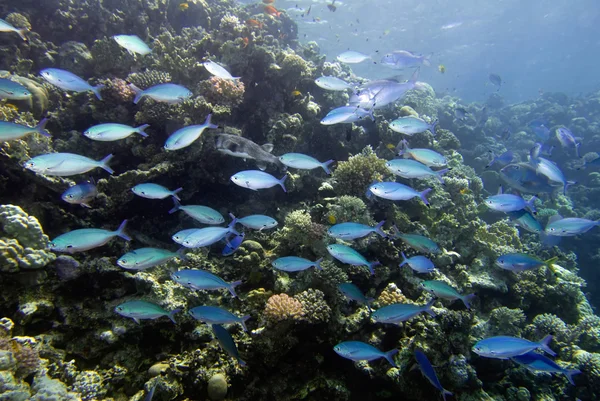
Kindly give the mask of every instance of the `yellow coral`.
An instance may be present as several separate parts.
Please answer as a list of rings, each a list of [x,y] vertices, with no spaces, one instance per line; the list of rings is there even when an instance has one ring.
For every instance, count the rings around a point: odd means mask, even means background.
[[[290,319],[295,320],[300,320],[304,316],[304,312],[301,302],[285,294],[277,294],[270,297],[267,302],[264,312],[265,317],[268,322],[276,322]]]
[[[406,297],[402,292],[394,283],[390,283],[382,292],[377,299],[377,303],[378,303],[380,307],[398,303],[406,303],[409,301]]]

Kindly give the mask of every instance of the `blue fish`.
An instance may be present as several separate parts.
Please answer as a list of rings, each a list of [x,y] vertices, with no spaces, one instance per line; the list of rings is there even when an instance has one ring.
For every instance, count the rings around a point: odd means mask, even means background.
[[[226,238],[231,234],[237,235],[241,235],[234,227],[237,221],[235,219],[226,227],[207,227],[199,229],[183,230],[186,233],[183,236],[181,231],[175,234],[172,238],[174,241],[187,248],[196,248],[209,246]]]
[[[234,235],[233,239],[228,239],[226,245],[223,250],[222,253],[223,256],[229,256],[233,254],[241,245],[245,237],[245,233],[240,233],[242,234]]]
[[[37,156],[25,162],[24,167],[39,174],[54,176],[68,176],[85,173],[96,168],[102,168],[110,174],[115,172],[107,165],[114,155],[110,154],[103,159],[98,161],[77,154],[67,153],[50,153]]]
[[[517,225],[521,227],[530,232],[539,234],[543,232],[543,228],[541,224],[529,211],[525,210],[520,210],[507,213],[512,221]]]
[[[365,120],[366,118],[370,118],[372,121],[376,121],[373,115],[373,108],[366,109],[356,105],[344,106],[332,110],[319,122],[323,125],[331,125],[343,123],[352,123]]]
[[[426,237],[418,234],[407,234],[401,233],[395,225],[393,227],[393,238],[399,238],[408,245],[416,250],[420,252],[427,253],[437,254],[442,252],[438,244]]]
[[[420,192],[406,185],[395,182],[380,182],[372,185],[368,188],[366,196],[371,199],[373,195],[381,198],[391,200],[409,200],[416,197],[420,198],[425,205],[429,206],[429,202],[426,197],[426,196],[433,188],[428,188]]]
[[[214,209],[207,206],[199,205],[181,205],[177,199],[173,196],[174,206],[169,212],[170,214],[174,213],[179,210],[183,211],[183,212],[197,221],[204,224],[215,225],[222,224],[225,220],[222,214]]]
[[[473,352],[481,356],[498,359],[506,359],[525,354],[536,349],[540,349],[549,354],[555,357],[556,353],[548,347],[553,337],[549,335],[538,342],[534,342],[519,338],[507,336],[499,336],[487,338],[479,341],[473,346]]]
[[[84,207],[91,208],[89,202],[95,198],[98,193],[97,188],[94,181],[90,180],[73,186],[69,188],[61,195],[61,199],[71,204],[78,204]]]
[[[44,79],[63,90],[76,92],[77,93],[91,91],[95,94],[98,99],[102,101],[102,97],[100,91],[105,85],[92,86],[80,77],[68,71],[54,68],[42,69],[40,73]]]
[[[337,61],[344,63],[353,64],[362,62],[368,59],[371,59],[371,57],[362,53],[355,51],[348,50],[343,52],[336,57]]]
[[[93,228],[89,229],[79,229],[68,232],[57,237],[48,244],[52,250],[58,252],[74,253],[89,250],[104,245],[113,238],[118,236],[129,242],[131,239],[124,231],[126,226],[127,220],[124,220],[116,231],[112,231],[101,229],[97,229]]]
[[[278,224],[277,220],[269,216],[256,214],[257,215],[251,215],[243,217],[244,218],[237,219],[237,223],[241,223],[244,227],[254,229],[260,231],[273,228],[277,226]]]
[[[385,223],[385,219],[373,227],[359,223],[349,222],[337,224],[328,229],[328,235],[337,238],[345,240],[353,240],[367,236],[372,233],[376,233],[382,237],[387,239],[387,234],[381,229]]]
[[[288,176],[285,175],[279,180],[270,174],[259,170],[245,170],[247,171],[242,171],[235,174],[230,178],[232,182],[239,186],[250,189],[255,190],[270,188],[277,185],[281,186],[284,192],[287,192],[284,183]]]
[[[413,178],[422,179],[430,177],[436,177],[442,185],[444,182],[442,175],[450,171],[450,169],[443,169],[438,171],[434,171],[428,166],[418,161],[410,159],[395,159],[386,162],[386,167],[394,174],[404,178]]]
[[[176,252],[172,252],[164,249],[156,248],[151,248],[140,248],[126,253],[117,260],[117,265],[125,269],[130,270],[142,271],[158,265],[160,265],[174,258],[186,259],[183,248]]]
[[[338,288],[343,295],[348,298],[362,304],[366,305],[370,313],[372,310],[370,305],[374,298],[367,298],[357,286],[352,283],[342,283],[338,285]]]
[[[225,328],[218,324],[212,324],[211,327],[214,334],[222,348],[231,356],[237,360],[241,367],[246,366],[246,363],[241,359],[237,348],[234,340],[229,332]]]
[[[156,388],[158,385],[158,383],[157,383],[152,386],[144,399],[144,401],[152,401]]]
[[[173,316],[182,310],[178,308],[172,311],[168,312],[158,305],[144,301],[129,301],[115,307],[115,312],[123,316],[131,318],[137,323],[139,324],[142,319],[155,319],[166,315],[174,324],[176,322]]]
[[[596,226],[600,225],[600,220],[596,220],[596,221],[583,218],[562,218],[559,214],[551,217],[545,229],[545,234],[552,236],[575,236],[587,232]]]
[[[119,45],[125,49],[131,54],[136,54],[145,55],[151,53],[151,48],[140,38],[136,35],[126,35],[114,35],[113,38]]]
[[[397,367],[392,357],[400,351],[398,349],[394,349],[387,352],[383,352],[369,344],[359,341],[346,341],[338,344],[334,347],[334,351],[339,355],[347,359],[355,361],[372,361],[381,358],[385,358],[393,367]]]
[[[435,372],[434,368],[426,356],[422,351],[417,349],[414,353],[415,354],[415,358],[423,375],[427,378],[432,385],[442,392],[442,396],[445,401],[447,395],[454,395],[449,391],[445,390],[441,384]]]
[[[17,34],[25,41],[28,39],[25,35],[29,30],[28,28],[18,29],[6,21],[2,19],[0,19],[0,32],[13,32]]]
[[[389,123],[389,126],[392,131],[411,136],[415,134],[421,133],[429,130],[434,137],[436,135],[435,128],[438,124],[438,120],[434,120],[431,124],[421,119],[413,116],[404,116],[406,117],[401,117],[394,120]]]
[[[31,98],[32,94],[27,88],[17,82],[11,80],[6,78],[0,78],[0,99],[19,100],[23,100]]]
[[[496,259],[496,265],[506,270],[509,270],[515,272],[520,272],[535,269],[545,265],[546,266],[553,271],[554,270],[553,263],[557,262],[557,257],[552,258],[544,261],[522,253],[513,253],[502,255]]]
[[[490,154],[492,159],[491,160],[485,167],[487,169],[496,163],[502,165],[502,166],[510,164],[514,158],[514,154],[512,151],[508,150],[498,156],[495,156],[494,152],[490,150]]]
[[[141,197],[149,199],[164,199],[170,196],[179,201],[181,200],[176,194],[184,189],[181,187],[174,190],[170,190],[161,185],[153,183],[143,183],[135,186],[131,189],[133,193]]]
[[[543,175],[553,182],[562,184],[563,188],[563,194],[567,195],[566,194],[567,187],[575,183],[571,181],[567,181],[563,173],[557,165],[549,160],[542,157],[530,157],[530,164],[535,167],[536,171],[540,174]]]
[[[364,266],[368,267],[371,275],[374,275],[374,267],[381,264],[377,261],[372,262],[368,262],[362,255],[355,250],[345,245],[337,244],[332,244],[327,246],[328,252],[336,259],[344,263],[350,264],[356,266]]]
[[[240,323],[244,331],[248,331],[245,322],[252,316],[248,315],[239,317],[226,310],[219,307],[211,306],[199,306],[189,310],[189,313],[194,319],[205,322],[209,324],[219,324]]]
[[[490,209],[503,212],[513,212],[525,209],[529,209],[533,214],[537,214],[535,207],[536,196],[531,197],[527,202],[521,196],[510,194],[504,194],[500,193],[500,194],[487,197],[484,201],[485,205],[489,207]]]
[[[279,270],[289,272],[293,272],[305,270],[311,267],[314,267],[318,270],[322,270],[321,263],[323,259],[321,258],[313,262],[307,259],[299,257],[293,256],[288,256],[279,258],[272,262],[273,267]]]
[[[136,93],[136,95],[132,103],[137,104],[142,97],[146,96],[158,102],[162,102],[170,104],[174,104],[179,103],[189,98],[193,95],[190,90],[180,85],[169,83],[164,83],[162,84],[155,85],[143,90],[130,83],[129,87]]]
[[[577,141],[572,133],[569,129],[565,127],[561,127],[556,130],[556,136],[560,143],[562,147],[567,149],[571,148],[575,148],[575,153],[578,158],[580,158],[579,150],[582,143]]]
[[[225,282],[223,279],[207,271],[201,270],[184,269],[171,273],[171,279],[184,287],[194,290],[216,290],[226,288],[234,297],[238,297],[235,291],[236,286],[240,285],[243,281],[237,281],[230,283]]]
[[[211,121],[212,114],[209,114],[203,124],[199,125],[190,125],[182,128],[172,133],[166,141],[164,147],[165,149],[170,151],[182,149],[190,145],[201,136],[205,129],[217,129],[219,125],[212,124]]]
[[[525,354],[511,357],[513,361],[521,365],[532,371],[540,371],[552,373],[560,373],[565,375],[565,376],[572,385],[576,385],[575,384],[572,376],[582,373],[580,370],[574,369],[567,369],[563,368],[547,357],[534,351],[531,351]]]
[[[548,128],[543,124],[537,126],[534,126],[532,129],[537,138],[543,142],[547,142],[550,137],[550,129]]]
[[[419,305],[398,303],[385,306],[373,312],[372,317],[377,323],[384,323],[399,324],[410,319],[424,312],[429,314],[430,316],[435,317],[436,313],[431,309],[436,299],[432,299],[425,305]]]
[[[26,135],[33,133],[37,133],[47,137],[52,137],[47,130],[46,132],[45,126],[49,119],[43,118],[35,127],[31,127],[15,123],[4,121],[0,121],[0,142],[2,142],[16,139],[20,139]]]
[[[93,126],[87,129],[83,134],[90,139],[100,141],[114,141],[127,138],[134,133],[136,133],[143,137],[148,137],[148,135],[143,131],[148,128],[148,123],[137,127],[132,127],[127,125],[114,123],[107,123]]]
[[[401,255],[403,259],[399,266],[400,267],[405,266],[403,265],[408,264],[411,269],[418,273],[430,273],[434,271],[435,267],[432,261],[426,257],[421,255],[414,256],[410,258],[407,258],[403,251]]]
[[[327,175],[332,174],[328,167],[335,160],[329,160],[324,162],[320,162],[316,159],[310,156],[298,153],[288,153],[279,157],[279,159],[284,165],[288,167],[306,170],[311,170],[317,168],[322,168]]]
[[[536,172],[536,168],[528,163],[518,163],[508,165],[500,170],[500,176],[508,185],[519,191],[527,193],[536,194],[544,192],[553,192],[557,187],[545,176]]]

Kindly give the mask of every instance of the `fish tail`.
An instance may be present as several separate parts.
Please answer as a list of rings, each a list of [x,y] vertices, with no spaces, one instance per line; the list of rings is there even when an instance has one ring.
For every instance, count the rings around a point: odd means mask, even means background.
[[[442,176],[444,174],[450,171],[451,170],[450,168],[446,168],[435,172],[438,179],[442,185],[445,185],[445,182]]]
[[[431,66],[431,60],[430,60],[433,54],[433,53],[425,56],[423,56],[422,64],[426,66]]]
[[[551,349],[550,349],[549,345],[553,338],[553,336],[552,335],[548,335],[542,339],[538,344],[539,344],[539,348],[541,349],[552,356],[556,356],[556,353]]]
[[[129,83],[128,87],[134,92],[136,96],[134,98],[133,103],[136,104],[137,104],[143,95],[144,95],[143,90],[138,87],[132,83]]]
[[[397,238],[398,238],[398,235],[402,234],[395,224],[392,227],[392,237]]]
[[[243,283],[241,282],[243,281],[239,280],[229,284],[228,289],[230,293],[231,293],[233,297],[237,298],[237,295],[235,291],[235,287]]]
[[[178,309],[175,309],[168,314],[169,319],[175,324],[176,324],[176,322],[173,316],[181,311],[181,308],[176,308]]]
[[[444,401],[446,401],[446,396],[453,396],[453,393],[449,391],[442,388],[442,396]]]
[[[96,96],[99,100],[103,100],[100,91],[106,86],[102,84],[100,84],[93,87],[92,86],[92,90]]]
[[[177,198],[173,196],[172,198],[174,203],[174,207],[170,210],[169,209],[169,214],[170,214],[174,213],[180,209],[181,205],[178,199],[179,198]]]
[[[401,256],[403,260],[400,264],[399,267],[401,267],[405,265],[405,263],[406,265],[408,260],[404,252],[401,252]]]
[[[180,187],[172,191],[171,196],[175,199],[179,201],[181,200],[176,194],[182,191],[183,189],[183,187]]]
[[[383,221],[379,222],[375,228],[375,232],[384,238],[387,238],[388,236],[382,229],[383,225],[385,224],[386,220],[381,220]]]
[[[424,306],[423,311],[424,312],[428,313],[430,316],[435,317],[438,315],[431,309],[436,300],[434,297],[432,300],[431,300]]]
[[[243,328],[243,330],[247,332],[248,331],[247,327],[245,323],[247,320],[251,318],[251,315],[246,315],[242,317],[241,316],[240,323]]]
[[[238,219],[231,213],[229,213],[229,215],[232,219],[232,220],[228,226],[229,232],[239,236],[242,235],[242,234],[235,229],[235,225],[238,223]]]
[[[321,166],[326,173],[326,174],[330,175],[331,173],[331,172],[328,167],[329,165],[335,161],[335,160],[332,159],[322,163]]]
[[[581,142],[575,144],[575,151],[577,158],[581,158],[579,151],[581,144]]]
[[[385,352],[384,357],[393,367],[397,367],[397,366],[393,359],[393,356],[397,354],[400,351],[397,349],[392,349],[391,351]]]
[[[564,374],[568,381],[573,385],[575,385],[573,378],[574,374],[575,375],[583,373],[581,371],[576,369],[571,369],[573,370],[567,370],[563,371]]]
[[[178,258],[184,260],[189,260],[189,259],[185,253],[185,250],[188,248],[182,247],[179,249],[178,249],[176,253]]]
[[[476,294],[474,293],[463,296],[461,299],[467,309],[471,310],[471,302],[476,296]]]
[[[218,127],[219,126],[211,123],[212,113],[210,113],[206,118],[204,125],[207,127],[205,128],[217,129]]]
[[[322,271],[323,269],[321,265],[321,263],[323,260],[323,258],[319,258],[316,262],[315,260],[315,267],[317,270],[321,270]]]
[[[569,186],[571,186],[577,184],[577,181],[569,181],[565,182],[563,190],[564,195],[566,195],[566,192]]]
[[[374,103],[369,110],[369,112],[368,116],[373,122],[375,121],[374,112],[375,107],[375,103]]]
[[[108,162],[113,158],[113,154],[109,154],[99,162],[99,166],[110,174],[114,174],[114,170],[113,170],[108,166]]]
[[[527,207],[529,208],[532,213],[532,214],[536,215],[537,213],[537,211],[535,207],[535,200],[537,200],[538,199],[536,195],[535,195],[531,197],[529,201],[526,202]]]
[[[370,189],[370,185],[369,188],[367,188],[365,195],[367,199],[371,200],[371,198],[372,200],[374,195],[373,193]]]
[[[409,81],[410,83],[414,85],[417,81],[419,76],[420,70],[420,68],[417,68],[411,77]]]
[[[27,41],[28,40],[25,34],[30,31],[29,30],[28,28],[21,28],[23,29],[18,29],[14,31],[25,41]]]
[[[120,237],[127,241],[131,241],[131,237],[128,236],[124,231],[128,220],[126,218],[121,224],[117,230],[116,230],[115,234]]]
[[[374,267],[382,264],[378,261],[374,261],[370,263],[369,264],[369,270],[371,275],[374,275]]]
[[[432,192],[432,188],[428,188],[423,191],[419,193],[419,196],[422,201],[429,207],[430,206],[429,202],[426,198],[426,196],[431,190]]]
[[[288,175],[286,174],[279,180],[278,181],[279,185],[280,185],[285,193],[287,193],[287,191],[285,185],[284,186],[285,181],[288,177]]]
[[[51,137],[51,135],[45,128],[45,126],[49,120],[48,118],[44,118],[36,125],[35,130],[40,134],[47,137]]]
[[[433,136],[436,136],[436,126],[438,125],[439,121],[437,118],[431,125],[430,128],[429,128]]]
[[[139,134],[144,137],[148,137],[148,134],[143,131],[148,128],[151,125],[147,124],[143,124],[135,129],[135,131]]]
[[[556,274],[556,270],[553,265],[557,262],[559,258],[556,256],[544,261],[544,263],[552,272]]]

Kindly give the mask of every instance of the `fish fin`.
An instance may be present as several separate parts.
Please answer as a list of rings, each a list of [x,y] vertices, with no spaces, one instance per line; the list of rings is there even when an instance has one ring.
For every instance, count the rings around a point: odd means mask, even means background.
[[[433,190],[431,189],[433,188],[428,188],[423,191],[419,193],[419,195],[420,199],[424,202],[426,206],[430,207],[429,201],[426,199],[426,195]]]
[[[383,221],[379,222],[375,228],[375,232],[384,238],[387,238],[388,236],[382,229],[383,225],[385,224],[386,220],[381,220]]]
[[[261,146],[261,147],[263,150],[269,153],[271,153],[273,151],[274,145],[270,143],[266,143]]]
[[[325,172],[326,174],[330,175],[331,173],[331,172],[328,167],[329,165],[335,161],[335,160],[332,159],[322,163],[321,166]]]
[[[140,324],[140,320],[138,318],[134,317],[132,319],[139,325]]]
[[[18,34],[22,39],[22,40],[26,41],[28,40],[26,36],[25,37],[25,33],[29,32],[29,29],[27,28],[24,28],[20,29],[16,29],[14,32]]]
[[[88,208],[92,209],[90,208],[92,208],[89,204],[85,203],[83,203],[79,204],[83,207]]]
[[[452,396],[453,396],[453,393],[449,391],[442,388],[442,396],[444,401],[446,401],[446,397],[447,395]]]
[[[415,84],[417,81],[419,76],[420,70],[420,68],[417,68],[411,77],[409,81],[410,83]]]
[[[44,118],[36,125],[35,130],[40,134],[47,137],[51,137],[51,135],[45,128],[45,126],[49,120],[48,118]]]
[[[408,260],[404,252],[401,252],[401,256],[403,259],[404,260],[400,263],[399,267],[401,267],[405,265],[406,263],[407,265],[407,260]]]
[[[108,166],[108,162],[113,158],[113,154],[109,154],[99,162],[99,166],[110,174],[114,174],[114,170],[113,170]]]
[[[180,308],[176,308],[168,314],[169,319],[175,324],[176,324],[176,322],[174,318],[174,315],[178,313],[183,309]]]
[[[374,272],[374,267],[382,264],[378,261],[374,261],[370,263],[368,267],[369,267],[370,274],[372,275],[376,274]]]
[[[149,127],[151,126],[148,124],[143,124],[135,129],[135,131],[139,134],[144,137],[148,137],[148,134],[143,131]]]
[[[434,137],[435,135],[436,137],[436,126],[438,125],[439,121],[437,118],[431,125],[429,129]]]
[[[218,125],[212,124],[211,120],[212,116],[212,113],[210,113],[206,118],[204,125],[207,127],[205,128],[216,129],[218,128]]]
[[[115,234],[120,237],[127,241],[131,241],[131,237],[130,237],[124,232],[128,219],[124,220],[116,231]]]
[[[384,357],[393,367],[397,367],[397,366],[392,357],[400,351],[397,349],[392,349],[391,351],[385,352]]]
[[[547,225],[548,224],[564,219],[563,218],[560,214],[554,214],[556,215],[552,215],[548,220],[548,221]]]
[[[188,249],[184,247],[180,247],[176,252],[178,258],[184,260],[189,260],[189,259],[185,253],[185,250]]]
[[[288,175],[286,174],[278,181],[280,186],[281,186],[284,192],[287,193],[287,191],[285,185],[284,186],[285,181],[288,177]]]
[[[143,95],[144,97],[144,91],[132,83],[129,83],[128,87],[134,92],[136,96],[135,97],[133,101],[134,104],[137,104],[141,98]]]
[[[242,367],[246,367],[247,365],[247,363],[238,357],[237,360],[240,366]]]
[[[235,226],[238,222],[238,219],[231,213],[229,213],[229,215],[232,219],[228,226],[229,232],[239,236],[241,233],[236,230],[235,231]]]
[[[577,184],[577,181],[567,181],[564,186],[563,190],[563,194],[566,195],[566,192],[569,186]]]
[[[174,203],[174,207],[170,210],[169,209],[169,214],[170,214],[174,213],[180,209],[181,205],[177,197],[173,196],[172,199]]]
[[[502,185],[500,185],[497,192],[497,195],[499,195],[503,194],[503,189]]]
[[[553,336],[552,335],[548,335],[542,339],[538,344],[540,349],[549,354],[552,356],[556,356],[556,354],[549,346],[553,338]]]
[[[267,166],[267,165],[264,161],[260,161],[258,159],[256,163],[258,168],[262,171],[266,170]]]
[[[243,283],[241,282],[243,281],[239,280],[234,282],[233,282],[229,284],[228,289],[231,294],[236,298],[237,298],[237,295],[234,289],[237,286]]]
[[[323,260],[323,258],[319,258],[316,262],[315,260],[315,268],[318,270],[322,271],[323,269],[321,265],[320,264]]]
[[[106,86],[102,84],[100,84],[93,87],[92,88],[93,93],[94,93],[99,100],[103,100],[102,97],[101,93],[100,91]]]
[[[179,201],[181,200],[176,194],[182,191],[183,189],[183,187],[180,187],[172,191],[171,196],[175,199]]]
[[[430,316],[435,317],[438,315],[431,309],[436,300],[434,297],[433,299],[428,302],[424,307],[423,312],[425,312],[429,314]]]
[[[467,309],[471,310],[471,301],[478,295],[475,293],[473,293],[463,296],[461,299]]]
[[[567,370],[563,371],[563,373],[568,380],[572,385],[575,385],[573,378],[574,375],[581,374],[582,372],[582,371],[575,369],[571,369],[573,370]]]
[[[374,195],[373,193],[370,189],[370,185],[369,188],[367,188],[365,195],[367,199],[371,200],[371,198],[372,200]]]
[[[526,208],[527,206],[533,215],[537,215],[537,211],[535,207],[535,200],[539,199],[538,198],[537,195],[535,195],[531,197],[529,201],[526,202]]]
[[[558,261],[559,257],[557,256],[556,256],[544,261],[544,263],[552,272],[552,273],[556,274],[556,270],[553,265]]]
[[[247,332],[248,331],[247,327],[245,323],[247,320],[251,318],[251,315],[246,315],[242,317],[241,316],[240,323],[243,328],[243,330]]]
[[[445,182],[442,176],[444,174],[450,171],[451,169],[452,168],[447,168],[435,172],[437,178],[443,186],[444,184],[445,186]]]

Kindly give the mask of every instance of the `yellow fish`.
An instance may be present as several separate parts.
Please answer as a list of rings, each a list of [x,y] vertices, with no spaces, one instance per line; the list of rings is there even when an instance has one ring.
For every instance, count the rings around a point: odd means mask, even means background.
[[[181,3],[180,2],[179,7],[180,11],[186,11],[189,7],[189,3],[185,2]]]
[[[443,74],[446,72],[446,67],[442,64],[441,63],[438,67],[438,71]]]
[[[335,224],[337,220],[335,216],[330,214],[327,218],[328,222],[331,224]]]
[[[294,97],[302,96],[302,93],[300,91],[296,90],[295,90],[291,92],[291,95]]]
[[[396,149],[396,145],[390,143],[386,145],[386,148],[390,150],[394,150]]]

